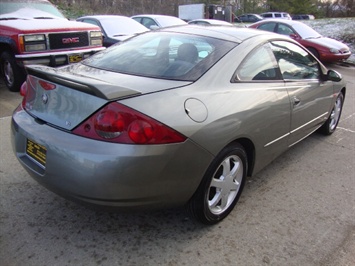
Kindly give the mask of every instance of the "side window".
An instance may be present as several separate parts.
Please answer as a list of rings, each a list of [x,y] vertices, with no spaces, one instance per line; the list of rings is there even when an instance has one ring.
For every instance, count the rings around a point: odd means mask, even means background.
[[[276,24],[277,23],[271,22],[273,23],[266,23],[258,27],[258,29],[267,31],[274,32]]]
[[[291,29],[293,28],[291,28],[287,25],[279,23],[278,26],[277,30],[276,32],[280,34],[289,36],[290,35],[296,33]]]
[[[135,17],[132,19],[138,22],[141,23],[141,18],[139,17]]]
[[[264,44],[264,45],[253,50],[241,64],[238,68],[233,77],[232,82],[243,81],[256,81],[277,80],[281,80],[280,72],[276,61],[272,51],[269,44]]]
[[[277,13],[275,13],[275,17],[278,18],[282,17],[281,16],[281,14]]]
[[[295,44],[285,41],[273,41],[272,44],[272,48],[282,74],[283,78],[287,80],[302,79],[318,79],[320,76],[320,72],[318,62],[305,50],[299,46]]]
[[[142,24],[149,29],[151,26],[157,26],[157,25],[153,19],[149,18],[143,18],[142,20]]]
[[[97,26],[100,26],[99,23],[98,23],[94,20],[89,19],[85,19],[81,22],[89,23]]]

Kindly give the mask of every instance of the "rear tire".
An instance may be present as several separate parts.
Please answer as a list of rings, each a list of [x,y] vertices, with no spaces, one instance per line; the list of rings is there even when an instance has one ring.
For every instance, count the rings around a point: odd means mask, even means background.
[[[3,75],[4,81],[6,85],[10,91],[15,92],[19,91],[22,84],[25,80],[25,74],[23,70],[16,63],[15,58],[13,54],[7,51],[5,51],[1,54],[0,59],[1,74]]]
[[[192,216],[202,223],[210,225],[218,223],[226,217],[232,211],[238,200],[242,192],[245,182],[248,166],[246,153],[243,147],[238,144],[234,144],[223,149],[212,162],[208,168],[200,185],[196,192],[190,200],[187,207]]]
[[[339,93],[339,94],[334,104],[334,106],[330,114],[330,115],[326,121],[322,126],[320,129],[320,132],[325,135],[331,135],[336,129],[340,119],[342,111],[344,101],[344,97],[343,93]]]

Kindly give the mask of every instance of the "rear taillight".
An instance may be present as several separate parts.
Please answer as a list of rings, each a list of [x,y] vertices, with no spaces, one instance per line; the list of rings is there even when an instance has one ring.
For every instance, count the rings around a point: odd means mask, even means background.
[[[186,137],[182,135],[178,132],[155,120],[124,105],[115,102],[109,104],[100,110],[76,128],[72,133],[82,136],[94,139],[118,143],[135,144],[157,144],[176,143],[185,141]]]
[[[35,98],[34,81],[34,77],[28,75],[26,80],[22,85],[20,89],[20,94],[23,96],[22,105],[25,109],[29,108],[30,103],[33,102],[34,98]]]
[[[42,80],[30,75],[28,75],[26,80],[22,85],[20,91],[20,93],[23,97],[22,106],[26,109],[30,109],[31,104],[32,105],[36,95],[36,93],[38,89],[42,89],[47,91],[56,89],[56,85],[52,83]]]
[[[50,83],[46,81],[42,80],[38,80],[39,85],[45,90],[54,90],[56,87],[56,85],[52,83]]]
[[[21,96],[25,96],[27,93],[27,83],[25,80],[21,86],[20,90],[20,94]]]

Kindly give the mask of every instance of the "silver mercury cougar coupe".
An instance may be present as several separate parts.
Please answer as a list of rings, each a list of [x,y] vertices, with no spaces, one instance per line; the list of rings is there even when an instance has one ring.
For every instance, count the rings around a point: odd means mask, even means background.
[[[168,28],[144,33],[105,50],[77,64],[58,68],[33,65],[27,68],[28,78],[22,86],[23,101],[13,114],[12,125],[12,139],[13,149],[18,159],[31,176],[45,187],[67,198],[97,206],[127,209],[140,209],[165,208],[185,205],[194,218],[205,224],[214,224],[225,218],[232,210],[240,196],[247,177],[256,173],[287,149],[317,130],[329,135],[334,132],[339,121],[346,92],[341,76],[334,71],[328,70],[307,50],[290,38],[264,31],[224,26],[208,27],[190,25]]]

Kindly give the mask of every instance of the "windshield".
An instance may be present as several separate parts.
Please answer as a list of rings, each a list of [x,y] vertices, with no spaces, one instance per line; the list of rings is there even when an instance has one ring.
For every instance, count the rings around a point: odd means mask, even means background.
[[[300,36],[302,39],[315,38],[320,38],[321,36],[321,35],[310,27],[304,24],[296,24],[292,26]]]
[[[133,38],[116,46],[111,47],[100,53],[94,55],[83,62],[83,64],[100,69],[121,73],[149,77],[188,81],[195,81],[201,76],[224,55],[230,50],[237,45],[236,43],[228,42],[211,38],[185,34],[171,33],[156,31],[158,32],[148,32]]]
[[[55,6],[48,2],[44,1],[18,1],[14,0],[10,1],[5,1],[1,0],[0,5],[0,18],[26,18],[24,19],[33,18],[52,18],[54,17],[65,18]]]
[[[129,18],[119,18],[111,17],[109,18],[100,20],[101,23],[107,35],[111,36],[130,35],[147,31],[148,29],[139,23]]]

